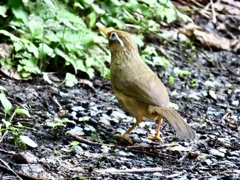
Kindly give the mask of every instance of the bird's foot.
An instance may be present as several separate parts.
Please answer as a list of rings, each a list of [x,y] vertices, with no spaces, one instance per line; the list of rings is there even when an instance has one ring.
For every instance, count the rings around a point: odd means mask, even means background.
[[[128,142],[126,143],[133,144],[132,140],[131,139],[130,137],[129,139],[129,135],[122,135],[118,134],[117,136],[120,140],[120,141],[125,143]],[[124,141],[125,141],[125,142],[124,142]]]
[[[154,135],[148,134],[148,138],[152,140],[156,140],[162,142],[162,140],[158,135]]]

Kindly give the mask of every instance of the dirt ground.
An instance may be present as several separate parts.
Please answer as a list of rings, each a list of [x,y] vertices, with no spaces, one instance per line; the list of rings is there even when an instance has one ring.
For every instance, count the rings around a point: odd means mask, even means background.
[[[208,37],[212,34],[207,31],[203,34],[203,30],[193,31],[196,39],[192,40],[200,43],[195,46],[189,46],[184,49],[176,43],[170,45],[166,43],[162,45],[165,55],[167,54],[173,66],[165,68],[161,66],[151,67],[166,86],[173,104],[181,115],[196,132],[197,138],[192,141],[178,139],[172,127],[165,120],[160,131],[163,142],[152,141],[147,138],[147,134],[155,134],[156,122],[146,119],[132,131],[130,136],[133,141],[133,145],[126,144],[118,139],[117,134],[122,134],[136,121],[120,107],[111,89],[111,85],[108,80],[97,77],[92,80],[78,78],[79,83],[71,88],[61,84],[64,80],[63,75],[49,74],[50,78],[57,86],[47,83],[40,75],[26,81],[17,81],[12,79],[0,72],[0,86],[6,88],[5,94],[13,106],[13,110],[26,105],[31,117],[17,115],[13,117],[11,128],[7,133],[1,129],[0,140],[0,179],[6,180],[23,179],[61,180],[76,179],[116,179],[121,180],[126,179],[135,180],[149,179],[153,180],[166,179],[198,179],[202,180],[229,179],[240,179],[240,76],[239,31],[236,30],[240,20],[234,22],[231,18],[217,19],[228,24],[225,28],[233,28],[222,31],[213,26],[209,20],[205,20],[202,15],[195,15],[195,22],[210,31],[226,37],[236,37],[232,44],[222,38],[214,39]],[[19,138],[19,134],[26,136],[36,143],[36,147],[22,144]],[[2,105],[0,105],[0,128],[3,128],[4,120],[9,120],[13,111],[5,118]],[[145,41],[154,43],[159,41],[150,37]],[[174,83],[168,83],[171,75],[174,79]]]
[[[127,145],[120,142],[116,134],[123,133],[134,123],[134,119],[127,114],[120,108],[116,99],[111,90],[110,81],[97,78],[91,81],[85,80],[79,80],[79,84],[71,88],[63,87],[59,88],[48,84],[40,77],[36,77],[31,80],[21,82],[12,80],[1,74],[0,85],[7,89],[7,96],[15,108],[24,104],[28,106],[31,117],[21,116],[14,117],[13,122],[16,126],[23,125],[30,129],[22,129],[21,134],[27,136],[38,144],[36,148],[14,146],[14,135],[10,131],[3,139],[0,145],[1,170],[0,175],[1,179],[19,179],[9,169],[15,172],[24,179],[238,179],[240,175],[240,162],[239,158],[240,152],[239,130],[240,110],[239,106],[240,92],[240,76],[234,73],[239,64],[239,55],[228,52],[215,52],[215,56],[222,68],[214,66],[206,61],[196,61],[192,63],[180,60],[175,61],[179,68],[190,72],[190,76],[183,78],[177,75],[173,84],[169,85],[167,79],[174,69],[169,68],[165,71],[160,67],[153,69],[160,74],[170,94],[172,102],[178,105],[180,113],[195,130],[197,134],[197,139],[193,141],[184,141],[177,139],[173,128],[164,122],[161,132],[163,143],[147,140],[147,134],[155,132],[156,122],[147,119],[135,129],[130,136],[133,140],[134,145]],[[62,82],[61,78],[53,75],[52,78],[57,82]],[[65,118],[69,120],[64,123],[59,123]],[[210,89],[215,92],[216,97],[210,93]],[[195,79],[194,87],[190,82]],[[4,119],[3,112],[0,119]],[[80,144],[73,144],[76,140]]]

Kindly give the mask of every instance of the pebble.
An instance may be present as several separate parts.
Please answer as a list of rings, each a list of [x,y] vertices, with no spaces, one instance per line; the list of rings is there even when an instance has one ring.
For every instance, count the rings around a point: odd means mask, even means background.
[[[89,149],[89,145],[88,145],[84,143],[80,143],[80,145],[84,150],[88,150]]]
[[[81,106],[75,106],[71,108],[73,112],[74,111],[79,112],[80,111],[84,111],[86,109]]]
[[[102,114],[102,118],[101,116],[100,119],[104,119],[111,120],[111,117],[106,114]]]
[[[125,133],[127,131],[121,128],[117,128],[116,131],[117,134],[121,134],[121,135]]]
[[[210,154],[201,153],[200,154],[197,158],[198,162],[199,160],[200,162],[205,160],[209,155]]]
[[[85,134],[82,128],[77,126],[72,129],[66,132],[66,133],[70,133],[78,136],[86,135]]]
[[[35,148],[39,146],[30,138],[28,136],[20,135],[19,137],[23,143],[24,143],[30,147],[33,148]]]
[[[76,146],[72,146],[71,150],[74,152],[79,153],[83,152],[84,151],[82,147],[77,145]]]
[[[239,157],[240,155],[240,150],[238,151],[231,151],[228,153],[232,156],[234,156]]]
[[[89,121],[90,124],[93,125],[97,125],[98,124],[98,120],[97,120],[94,118],[90,118]]]
[[[93,126],[89,125],[85,125],[84,130],[84,131],[89,132],[96,132],[96,130]]]
[[[118,124],[120,121],[116,118],[111,118],[110,121],[111,124],[114,125]]]
[[[107,125],[111,125],[109,121],[105,119],[100,119],[99,122],[100,123]]]
[[[69,114],[69,119],[77,120],[78,119],[77,116],[77,112],[73,111]]]
[[[220,150],[214,149],[210,149],[209,151],[212,155],[220,157],[224,157],[226,155],[224,153],[219,151]]]
[[[90,119],[90,117],[88,116],[83,116],[85,117],[80,117],[79,116],[78,121],[82,122],[83,121],[89,121]]]
[[[237,100],[233,101],[230,103],[234,106],[238,107],[239,103],[239,101]]]
[[[115,118],[119,120],[125,119],[127,116],[124,114],[117,111],[113,111],[111,115],[111,117]]]
[[[207,165],[211,165],[212,163],[213,162],[209,159],[206,159],[205,162]]]
[[[123,151],[119,150],[121,151],[116,152],[117,155],[127,157],[134,157],[134,153],[133,155],[131,152],[127,152]]]
[[[230,147],[231,145],[230,139],[226,138],[218,138],[218,141],[222,143],[221,144],[227,147]]]

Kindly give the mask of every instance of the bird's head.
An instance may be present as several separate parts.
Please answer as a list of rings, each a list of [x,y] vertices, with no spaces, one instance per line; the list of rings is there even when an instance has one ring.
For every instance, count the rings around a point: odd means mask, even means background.
[[[112,53],[118,51],[124,51],[129,53],[132,52],[138,52],[138,48],[136,43],[130,34],[126,32],[118,30],[111,30],[104,27],[99,27],[99,28],[107,38],[109,42],[109,48],[111,52]]]

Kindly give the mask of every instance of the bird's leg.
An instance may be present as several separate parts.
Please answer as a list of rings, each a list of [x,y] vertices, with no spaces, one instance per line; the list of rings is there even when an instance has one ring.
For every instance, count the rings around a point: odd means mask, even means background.
[[[148,138],[152,140],[157,140],[161,142],[162,142],[162,139],[160,137],[160,130],[162,121],[162,117],[158,117],[157,122],[158,124],[156,130],[156,134],[154,135],[148,134]]]
[[[129,139],[129,135],[132,130],[139,124],[142,122],[143,118],[144,117],[140,116],[136,118],[136,123],[131,127],[122,135],[118,136],[122,138],[123,138],[129,142],[130,144],[134,144],[133,143],[131,139],[130,137]]]

